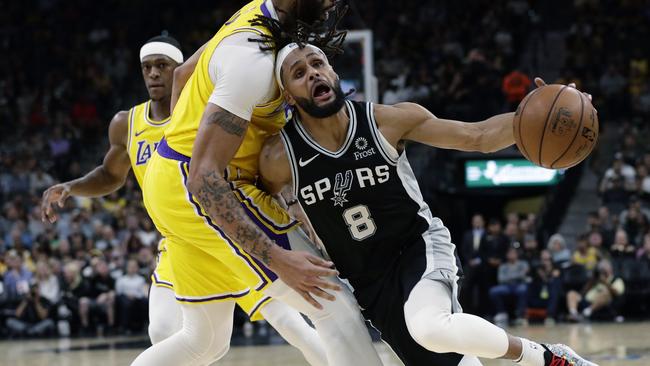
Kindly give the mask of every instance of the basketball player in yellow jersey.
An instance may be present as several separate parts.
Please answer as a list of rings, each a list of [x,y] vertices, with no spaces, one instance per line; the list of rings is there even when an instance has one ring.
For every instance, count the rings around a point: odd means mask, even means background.
[[[148,161],[156,149],[165,129],[169,126],[171,92],[173,73],[177,66],[184,61],[179,43],[175,39],[165,36],[158,36],[149,40],[140,50],[140,58],[143,77],[151,100],[135,106],[128,111],[121,111],[116,114],[109,127],[110,148],[101,165],[83,177],[51,187],[44,192],[42,204],[44,218],[54,222],[57,218],[52,206],[55,202],[61,206],[69,196],[96,197],[108,194],[122,187],[131,168],[141,188]],[[266,319],[288,342],[300,349],[312,366],[325,366],[327,362],[325,352],[315,331],[308,325],[297,311],[258,292],[252,292],[238,300],[239,306],[254,320]],[[171,270],[163,239],[159,247],[160,253],[158,264],[152,278],[153,285],[149,295],[149,333],[152,343],[158,343],[181,329],[182,317],[180,306],[175,300]]]
[[[288,28],[299,20],[311,25],[337,4],[329,0],[254,0],[233,15],[204,47],[173,111],[172,122],[151,161],[145,175],[144,202],[159,231],[165,236],[174,279],[174,291],[183,311],[183,329],[168,339],[151,347],[136,359],[132,365],[188,365],[203,364],[226,353],[232,329],[232,309],[236,300],[254,289],[287,303],[310,317],[325,346],[329,365],[381,365],[380,360],[372,344],[353,296],[336,282],[336,273],[331,262],[323,260],[304,234],[271,196],[256,187],[258,154],[265,138],[279,131],[285,123],[283,99],[273,79],[274,53],[261,49],[267,46],[250,40],[271,36],[271,29]],[[318,303],[311,294],[326,299]],[[335,297],[324,290],[338,290]]]

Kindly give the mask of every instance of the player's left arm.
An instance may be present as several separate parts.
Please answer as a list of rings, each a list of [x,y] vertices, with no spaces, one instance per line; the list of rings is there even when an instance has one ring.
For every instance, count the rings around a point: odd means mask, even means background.
[[[420,105],[413,103],[400,103],[392,106],[382,105],[375,105],[376,120],[383,134],[393,146],[397,146],[398,142],[402,140],[415,141],[435,147],[465,151],[477,151],[487,153],[497,151],[514,144],[513,123],[514,113],[500,114],[479,122],[470,123],[439,118]]]
[[[435,147],[467,151],[476,151],[486,153],[494,152],[506,148],[514,143],[513,122],[515,112],[500,114],[479,122],[470,123],[439,118],[423,107],[414,103],[399,103],[393,106],[379,105],[375,106],[376,119],[384,136],[385,136],[394,147],[402,140],[408,140],[422,143]],[[546,85],[542,78],[535,78],[535,85],[539,87]]]
[[[174,108],[177,103],[181,93],[188,80],[195,69],[199,59],[206,47],[207,43],[205,43],[188,59],[184,63],[180,65],[174,70],[173,77],[172,92],[170,104],[170,113],[173,112]]]

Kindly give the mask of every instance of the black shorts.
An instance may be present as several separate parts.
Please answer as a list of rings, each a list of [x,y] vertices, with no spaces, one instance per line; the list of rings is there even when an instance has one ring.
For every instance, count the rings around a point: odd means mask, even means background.
[[[355,295],[359,299],[365,299],[366,304],[360,301],[363,315],[381,333],[381,337],[390,347],[406,366],[457,366],[464,356],[456,353],[435,353],[424,348],[415,341],[408,331],[404,314],[404,306],[412,290],[421,279],[426,269],[426,262],[424,250],[425,245],[413,245],[410,250],[403,252],[400,258],[392,268],[388,269],[383,278],[370,288],[364,289],[355,289]],[[367,302],[369,297],[375,298],[371,303]]]

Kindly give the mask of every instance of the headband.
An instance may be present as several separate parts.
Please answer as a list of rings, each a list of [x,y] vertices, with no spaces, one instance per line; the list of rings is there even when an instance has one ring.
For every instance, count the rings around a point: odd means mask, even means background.
[[[183,55],[181,50],[175,46],[169,43],[156,41],[144,44],[140,50],[140,58],[141,62],[145,57],[156,54],[167,56],[176,62],[180,64],[184,61]]]
[[[289,44],[280,50],[277,54],[276,58],[275,71],[275,75],[278,85],[282,91],[284,87],[281,77],[281,73],[282,65],[287,56],[295,49],[302,48],[298,44],[294,42]],[[316,46],[310,44],[306,44],[305,47],[310,47],[318,51],[324,55],[326,54],[320,49]]]

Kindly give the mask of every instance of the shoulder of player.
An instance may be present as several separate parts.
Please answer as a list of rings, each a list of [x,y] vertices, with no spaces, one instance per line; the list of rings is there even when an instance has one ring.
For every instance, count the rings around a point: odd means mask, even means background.
[[[391,105],[377,104],[373,104],[374,108],[375,119],[379,125],[385,124],[411,122],[432,117],[435,117],[423,107],[418,104],[410,102],[404,102]]]
[[[128,142],[129,111],[123,110],[116,113],[112,119],[109,125],[109,139],[112,145],[118,144],[126,146],[127,140]]]
[[[405,102],[392,105],[374,104],[374,113],[377,126],[383,135],[396,147],[398,142],[403,139],[405,134],[414,128],[420,123],[433,116],[425,109],[418,104]]]

